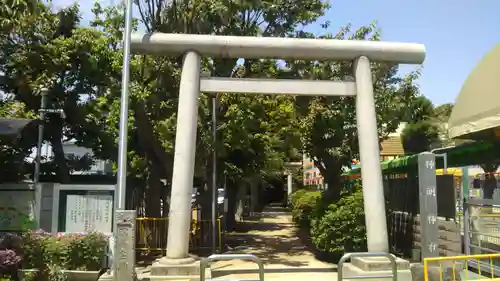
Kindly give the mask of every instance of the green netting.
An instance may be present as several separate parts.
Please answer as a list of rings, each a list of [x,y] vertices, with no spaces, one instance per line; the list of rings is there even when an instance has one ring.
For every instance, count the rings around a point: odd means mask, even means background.
[[[480,141],[459,146],[439,149],[432,151],[436,154],[440,154],[447,153],[448,167],[457,167],[473,165],[478,165],[493,161],[500,162],[500,142],[496,141],[491,142]],[[408,155],[410,156],[405,156],[392,160],[381,162],[381,167],[384,172],[399,171],[410,169],[412,167],[417,165],[418,155]],[[362,170],[359,168],[349,170],[345,175],[359,174]],[[442,168],[443,164],[442,160],[438,158],[436,162],[438,168]]]

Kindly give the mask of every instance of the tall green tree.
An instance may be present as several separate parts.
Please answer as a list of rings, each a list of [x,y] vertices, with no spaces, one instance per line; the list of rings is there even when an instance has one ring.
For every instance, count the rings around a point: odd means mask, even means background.
[[[78,129],[88,125],[85,108],[86,101],[96,96],[106,81],[106,76],[101,77],[100,72],[111,66],[114,61],[107,59],[112,56],[108,49],[102,49],[103,45],[95,43],[103,40],[102,34],[95,29],[79,27],[79,10],[77,5],[56,11],[48,4],[38,1],[17,1],[16,5],[25,9],[11,9],[3,7],[0,21],[4,32],[0,36],[0,90],[11,96],[13,101],[21,104],[26,111],[37,117],[40,106],[41,94],[43,88],[48,89],[48,108],[53,109],[61,109],[65,112],[65,116],[57,114],[47,114],[45,130],[43,138],[51,144],[54,154],[54,161],[58,181],[64,183],[69,182],[70,167],[67,158],[64,153],[63,142],[74,138]]]
[[[297,110],[300,117],[300,127],[304,152],[312,158],[328,185],[328,197],[337,200],[340,196],[340,187],[342,168],[349,165],[352,159],[359,158],[358,139],[356,120],[355,97],[296,97]],[[381,141],[397,129],[398,125],[403,119],[410,100],[419,92],[415,81],[419,76],[418,70],[402,77],[397,75],[399,66],[391,64],[372,63],[374,89],[379,137]],[[352,75],[352,62],[335,62],[315,61],[311,62],[297,61],[288,61],[288,65],[291,76],[305,79],[342,80]],[[320,37],[326,40],[330,39],[367,40],[376,41],[380,40],[380,31],[376,24],[371,24],[353,31],[351,25],[347,25],[335,34],[326,34]],[[300,37],[317,37],[312,34],[302,33]]]
[[[404,120],[407,124],[402,133],[401,137],[406,154],[414,154],[419,153],[437,148],[444,145],[451,145],[450,141],[447,136],[447,127],[446,125],[452,110],[453,106],[452,104],[445,104],[435,107],[429,99],[422,95],[420,95],[411,100],[406,119]]]
[[[453,109],[453,104],[451,103],[445,103],[434,108],[434,114],[435,116],[440,122],[447,123]]]
[[[294,120],[293,100],[289,98],[275,97],[235,96],[231,94],[222,93],[218,96],[220,102],[217,114],[218,126],[218,143],[217,148],[219,167],[219,180],[226,178],[231,186],[236,187],[261,174],[265,171],[281,170],[281,164],[290,153],[297,136],[291,129]],[[313,22],[322,15],[328,5],[320,1],[314,0],[291,4],[286,1],[260,1],[256,2],[226,1],[221,2],[204,0],[184,2],[155,0],[135,1],[141,15],[141,21],[147,31],[183,33],[260,36],[289,36],[295,34],[298,28]],[[202,66],[214,76],[227,77],[277,77],[279,73],[278,62],[273,60],[244,60],[242,65],[237,65],[237,59],[207,58]],[[170,132],[174,128],[176,97],[178,89],[179,70],[181,66],[181,58],[141,58],[145,60],[151,59],[155,71],[145,72],[146,77],[141,77],[147,81],[149,76],[157,77],[159,72],[166,87],[158,92],[153,92],[147,99],[159,99],[158,95],[169,96],[173,102],[169,120]],[[201,104],[197,151],[197,174],[203,184],[209,182],[209,176],[212,168],[209,164],[212,142],[210,130],[210,111],[208,106],[210,97],[202,95]],[[173,150],[173,136],[165,133],[163,137],[169,138],[168,147]],[[235,195],[232,187],[229,192],[231,208]]]

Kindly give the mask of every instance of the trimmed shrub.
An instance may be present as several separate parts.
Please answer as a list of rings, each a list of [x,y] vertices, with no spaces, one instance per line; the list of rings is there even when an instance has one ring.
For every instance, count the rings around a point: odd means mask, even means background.
[[[361,252],[366,251],[366,233],[363,200],[362,190],[358,189],[352,193],[344,195],[339,201],[331,204],[326,208],[318,205],[312,217],[311,226],[311,235],[313,244],[318,250],[328,253],[336,260],[340,258],[344,253],[353,252]]]
[[[37,232],[27,232],[22,235],[22,249],[23,263],[22,267],[26,269],[37,269],[44,268],[48,265],[57,265],[64,269],[74,270],[95,271],[100,269],[107,247],[108,239],[104,234],[96,232],[91,232],[87,234],[70,234],[62,236],[53,236],[38,230]]]
[[[301,228],[310,228],[311,215],[318,201],[321,197],[321,193],[317,191],[297,190],[292,196],[291,200],[292,208],[292,213],[293,221]]]

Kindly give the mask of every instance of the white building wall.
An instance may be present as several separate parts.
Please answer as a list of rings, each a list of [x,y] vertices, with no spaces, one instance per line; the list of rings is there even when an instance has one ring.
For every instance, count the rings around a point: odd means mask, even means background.
[[[72,174],[104,174],[112,172],[112,165],[111,161],[107,161],[98,159],[94,159],[94,163],[88,171],[76,171]],[[89,148],[78,146],[75,143],[75,141],[69,141],[64,143],[63,144],[63,149],[66,156],[70,155],[74,155],[78,157],[82,157],[87,154],[93,156],[93,151]],[[54,157],[53,151],[51,145],[47,142],[42,145],[41,157],[46,159]],[[34,148],[28,160],[30,162],[34,160],[36,156],[36,148]]]

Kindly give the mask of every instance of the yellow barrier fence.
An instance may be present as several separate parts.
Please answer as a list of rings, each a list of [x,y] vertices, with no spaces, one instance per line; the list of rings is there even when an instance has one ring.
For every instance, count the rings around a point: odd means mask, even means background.
[[[495,277],[495,271],[498,270],[498,262],[500,259],[500,254],[480,254],[476,255],[472,255],[454,256],[444,257],[424,258],[424,281],[429,281],[430,270],[429,266],[438,264],[439,268],[439,281],[445,280],[443,273],[443,262],[451,262],[452,270],[452,281],[463,280],[489,280],[500,281],[500,276]],[[473,268],[468,265],[471,261],[475,262],[475,267]],[[477,272],[478,276],[473,277],[471,272]],[[463,271],[464,279],[459,275]],[[449,277],[445,279],[449,281]]]
[[[136,219],[136,251],[141,252],[163,252],[166,250],[168,229],[168,218],[150,218],[145,217]],[[190,232],[190,239],[189,244],[191,250],[208,249],[212,247],[212,237],[213,233],[211,220],[192,220],[192,224]],[[217,230],[217,239],[219,251],[222,251],[222,238],[221,217],[219,217],[216,224]]]

